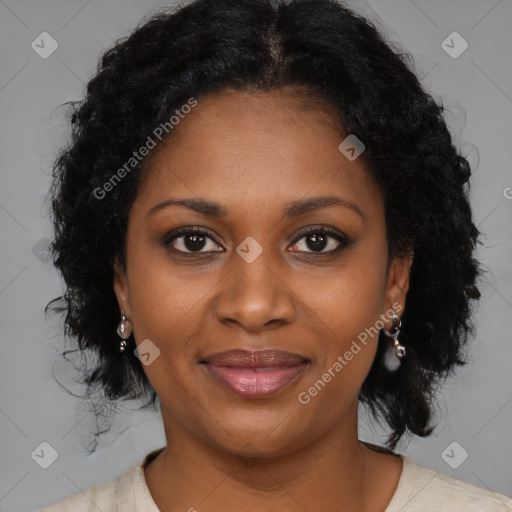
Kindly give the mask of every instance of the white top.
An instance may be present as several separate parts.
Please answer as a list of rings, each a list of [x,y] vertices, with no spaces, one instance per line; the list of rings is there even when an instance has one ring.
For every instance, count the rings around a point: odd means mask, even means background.
[[[384,512],[512,512],[512,499],[504,495],[481,488],[418,465],[405,455],[397,454],[403,459],[403,469],[393,498]],[[132,466],[117,480],[91,488],[84,493],[78,493],[38,512],[161,512],[153,500],[145,481],[144,468],[164,447],[148,453],[141,465]]]

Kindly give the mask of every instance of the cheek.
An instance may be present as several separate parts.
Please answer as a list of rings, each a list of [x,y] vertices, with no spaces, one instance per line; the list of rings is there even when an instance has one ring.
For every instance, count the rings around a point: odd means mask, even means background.
[[[308,407],[307,411],[327,425],[345,413],[348,407],[357,396],[374,360],[378,345],[379,329],[374,326],[380,317],[380,307],[382,303],[379,299],[378,284],[374,277],[370,278],[368,272],[364,273],[365,279],[352,268],[352,272],[341,273],[335,278],[329,280],[329,293],[318,294],[314,300],[316,310],[312,320],[317,323],[316,331],[319,348],[316,352],[318,358],[313,371],[299,391],[298,402]]]
[[[179,266],[171,264],[164,251],[139,244],[131,247],[130,259],[127,271],[130,285],[130,302],[132,310],[133,326],[136,339],[142,339],[147,338],[164,341],[170,336],[176,337],[177,332],[186,337],[187,326],[193,325],[192,319],[200,307],[201,301],[211,287],[210,280],[206,272],[203,277],[193,276],[192,272],[180,272]]]
[[[194,285],[187,283],[176,269],[149,251],[133,250],[128,272],[130,287],[130,303],[132,310],[132,320],[134,336],[137,346],[149,339],[156,347],[155,352],[159,355],[149,364],[143,366],[144,372],[158,395],[166,397],[165,401],[174,400],[176,406],[187,397],[182,391],[193,387],[189,365],[189,360],[194,357],[192,345],[199,327],[198,312],[201,306],[201,299],[209,290],[203,280],[197,279]]]
[[[330,384],[325,385],[329,390],[325,395],[326,400],[331,393],[347,396],[357,393],[371,367],[377,348],[380,329],[380,321],[384,301],[385,279],[385,260],[376,258],[366,250],[359,253],[353,253],[344,265],[322,277],[318,275],[302,279],[298,294],[306,298],[305,303],[312,314],[309,319],[317,325],[314,329],[318,335],[318,342],[322,348],[318,351],[319,359],[313,382],[319,379]]]
[[[296,280],[294,288],[297,296],[301,297],[305,303],[325,325],[332,335],[346,342],[348,338],[355,338],[362,331],[376,322],[381,314],[385,296],[385,265],[382,260],[378,261],[355,252],[344,263],[327,273],[313,272],[307,277],[302,277]]]

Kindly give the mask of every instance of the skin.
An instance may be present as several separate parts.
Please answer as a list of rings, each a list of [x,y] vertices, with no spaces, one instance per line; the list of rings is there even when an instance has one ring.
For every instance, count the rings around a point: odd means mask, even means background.
[[[148,338],[160,349],[160,355],[143,369],[160,398],[167,446],[145,469],[145,478],[156,505],[163,511],[255,511],[350,510],[383,511],[391,500],[402,472],[401,458],[372,451],[357,439],[357,396],[375,358],[378,336],[371,337],[357,354],[306,406],[298,402],[298,394],[309,389],[359,335],[393,307],[401,312],[405,306],[412,256],[392,259],[388,269],[385,218],[382,198],[361,157],[351,162],[337,148],[346,135],[323,109],[284,89],[273,93],[226,92],[198,99],[198,105],[174,128],[173,135],[153,155],[128,217],[125,269],[116,261],[114,287],[120,310],[131,320],[137,345]],[[300,354],[312,362],[297,380],[274,396],[257,399],[242,398],[213,381],[198,361],[215,353],[236,348],[254,349],[275,348]],[[287,202],[334,195],[358,206],[363,216],[348,206],[332,205],[291,218],[282,217]],[[225,218],[217,218],[172,205],[148,216],[150,209],[169,199],[199,198],[217,202],[228,211]],[[214,236],[194,253],[184,235],[165,246],[164,236],[183,225],[205,228]],[[329,226],[353,242],[329,254],[341,244],[329,235],[327,246],[317,249],[299,231],[306,227]],[[254,262],[248,264],[235,250],[250,235],[264,250]],[[384,327],[392,329],[389,315]]]

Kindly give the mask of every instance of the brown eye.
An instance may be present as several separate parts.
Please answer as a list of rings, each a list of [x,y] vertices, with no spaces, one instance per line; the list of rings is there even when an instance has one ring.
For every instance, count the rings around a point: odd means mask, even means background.
[[[346,247],[350,244],[348,238],[329,228],[315,228],[302,233],[292,246],[293,248],[302,247],[302,249],[296,249],[300,252],[327,254],[336,252]],[[300,242],[304,239],[303,243]]]
[[[171,245],[176,252],[188,253],[219,252],[214,247],[218,245],[210,234],[206,230],[195,228],[182,228],[172,233],[172,234],[163,241],[166,246]]]

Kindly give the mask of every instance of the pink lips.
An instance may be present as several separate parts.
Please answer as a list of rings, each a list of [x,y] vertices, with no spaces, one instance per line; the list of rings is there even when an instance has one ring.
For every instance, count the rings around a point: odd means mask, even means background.
[[[305,369],[310,362],[300,355],[276,350],[249,351],[243,350],[233,350],[214,355],[205,359],[202,363],[212,377],[238,395],[249,398],[262,398],[275,394],[293,382]]]

